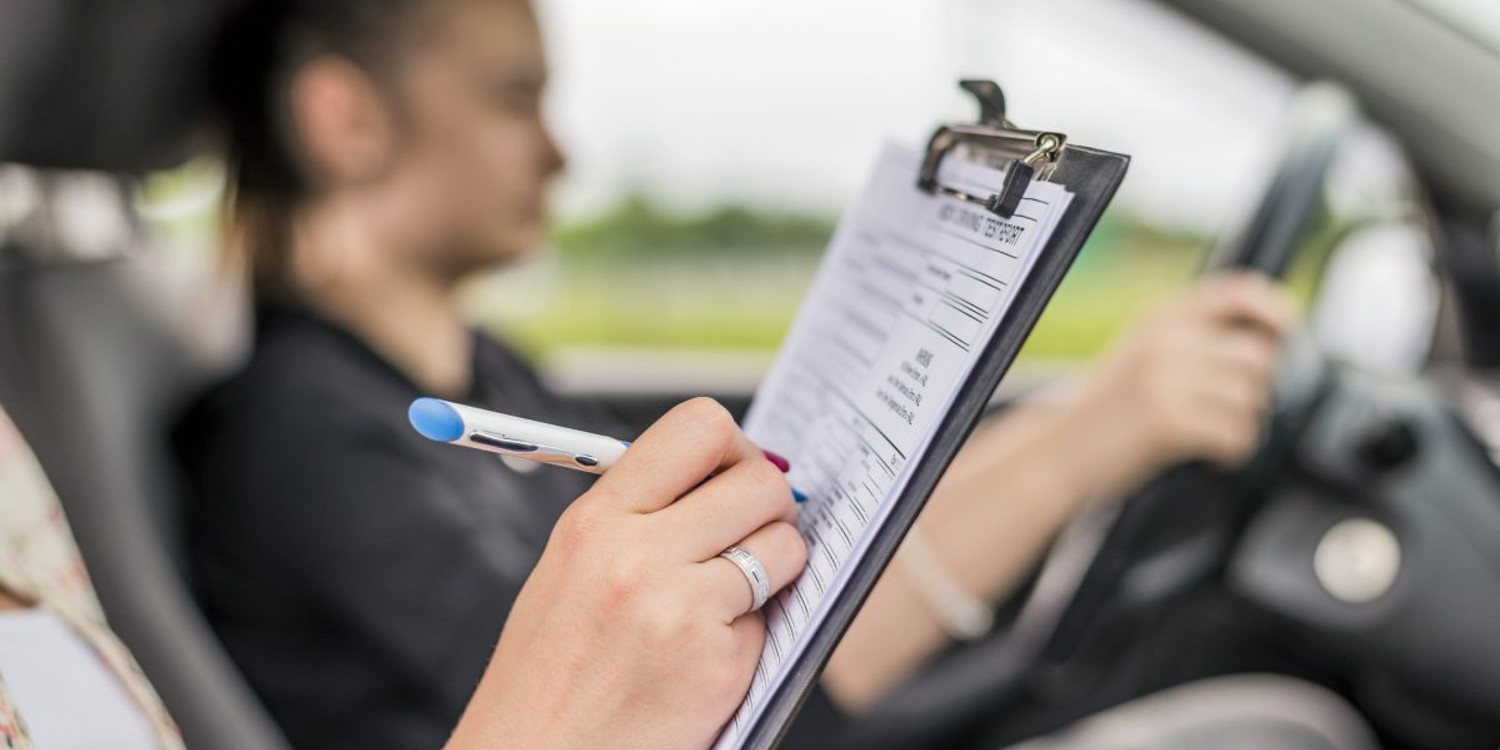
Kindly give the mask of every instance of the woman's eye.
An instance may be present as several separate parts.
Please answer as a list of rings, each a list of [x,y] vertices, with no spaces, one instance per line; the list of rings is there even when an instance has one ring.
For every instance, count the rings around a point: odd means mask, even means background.
[[[512,89],[502,89],[492,97],[498,109],[509,114],[531,116],[539,114],[541,110],[541,97],[539,93],[534,91],[523,91]]]

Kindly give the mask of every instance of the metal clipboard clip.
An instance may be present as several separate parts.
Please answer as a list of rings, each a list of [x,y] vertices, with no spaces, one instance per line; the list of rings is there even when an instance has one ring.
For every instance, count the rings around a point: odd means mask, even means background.
[[[930,194],[939,193],[980,205],[1005,219],[1013,216],[1032,179],[1049,180],[1066,143],[1066,135],[1055,132],[1017,129],[1005,116],[1006,107],[1004,94],[999,85],[989,79],[960,80],[960,86],[975,97],[980,109],[979,124],[957,124],[940,126],[931,137],[918,176],[918,188]],[[1007,170],[999,193],[983,197],[937,182],[937,173],[943,159],[955,149],[965,149],[975,161]]]

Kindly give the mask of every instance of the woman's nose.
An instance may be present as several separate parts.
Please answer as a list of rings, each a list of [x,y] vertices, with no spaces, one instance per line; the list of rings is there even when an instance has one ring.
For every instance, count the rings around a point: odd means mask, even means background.
[[[567,168],[567,156],[549,128],[543,125],[542,132],[543,164],[543,173],[549,177],[560,173]]]

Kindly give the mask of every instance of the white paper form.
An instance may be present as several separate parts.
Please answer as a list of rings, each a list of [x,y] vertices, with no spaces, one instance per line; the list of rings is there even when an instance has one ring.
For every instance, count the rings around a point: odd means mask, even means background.
[[[798,522],[808,543],[809,563],[800,577],[766,605],[768,639],[747,697],[716,743],[715,750],[735,749],[805,648],[804,637],[825,619],[834,593],[842,589],[910,478],[913,459],[925,452],[966,377],[1004,318],[1018,289],[1073,196],[1061,185],[1033,179],[1012,219],[1004,219],[974,204],[922,192],[915,186],[921,157],[910,149],[887,145],[861,197],[844,214],[788,336],[745,421],[746,432],[755,442],[792,460],[791,483],[810,495]],[[1000,191],[1003,172],[948,158],[940,171],[940,181],[983,196]]]

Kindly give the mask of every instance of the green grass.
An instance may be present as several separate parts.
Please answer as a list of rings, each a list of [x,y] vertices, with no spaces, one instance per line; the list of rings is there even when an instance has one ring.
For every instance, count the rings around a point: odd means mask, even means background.
[[[1091,238],[1059,288],[1027,342],[1021,356],[1058,359],[1085,359],[1099,352],[1145,311],[1187,285],[1200,265],[1202,241],[1192,236],[1159,234],[1141,230],[1120,232],[1107,228]]]
[[[565,243],[546,271],[531,279],[501,279],[475,292],[479,314],[533,356],[545,359],[550,352],[569,347],[628,346],[671,349],[774,350],[780,343],[816,265],[817,253],[806,248],[810,232],[793,249],[769,243],[748,244],[757,234],[742,227],[733,244],[721,243],[696,255],[680,250],[692,241],[705,241],[702,220],[692,220],[680,237],[671,235],[670,223],[629,214],[626,225],[649,225],[651,239],[679,249],[658,256],[645,251],[645,242],[630,238],[630,227],[607,221],[594,224],[585,233],[563,231],[563,237],[613,236],[614,249],[606,253]],[[1201,239],[1192,235],[1168,234],[1111,215],[1091,238],[1027,343],[1023,356],[1081,360],[1096,353],[1151,304],[1184,285],[1200,263]],[[767,233],[785,242],[786,234]]]
[[[480,317],[497,327],[522,349],[543,359],[552,350],[583,346],[634,346],[652,348],[770,350],[778,346],[814,269],[813,258],[772,262],[753,258],[729,265],[670,262],[643,264],[613,261],[560,261],[546,281],[529,283],[501,278],[475,295]]]

